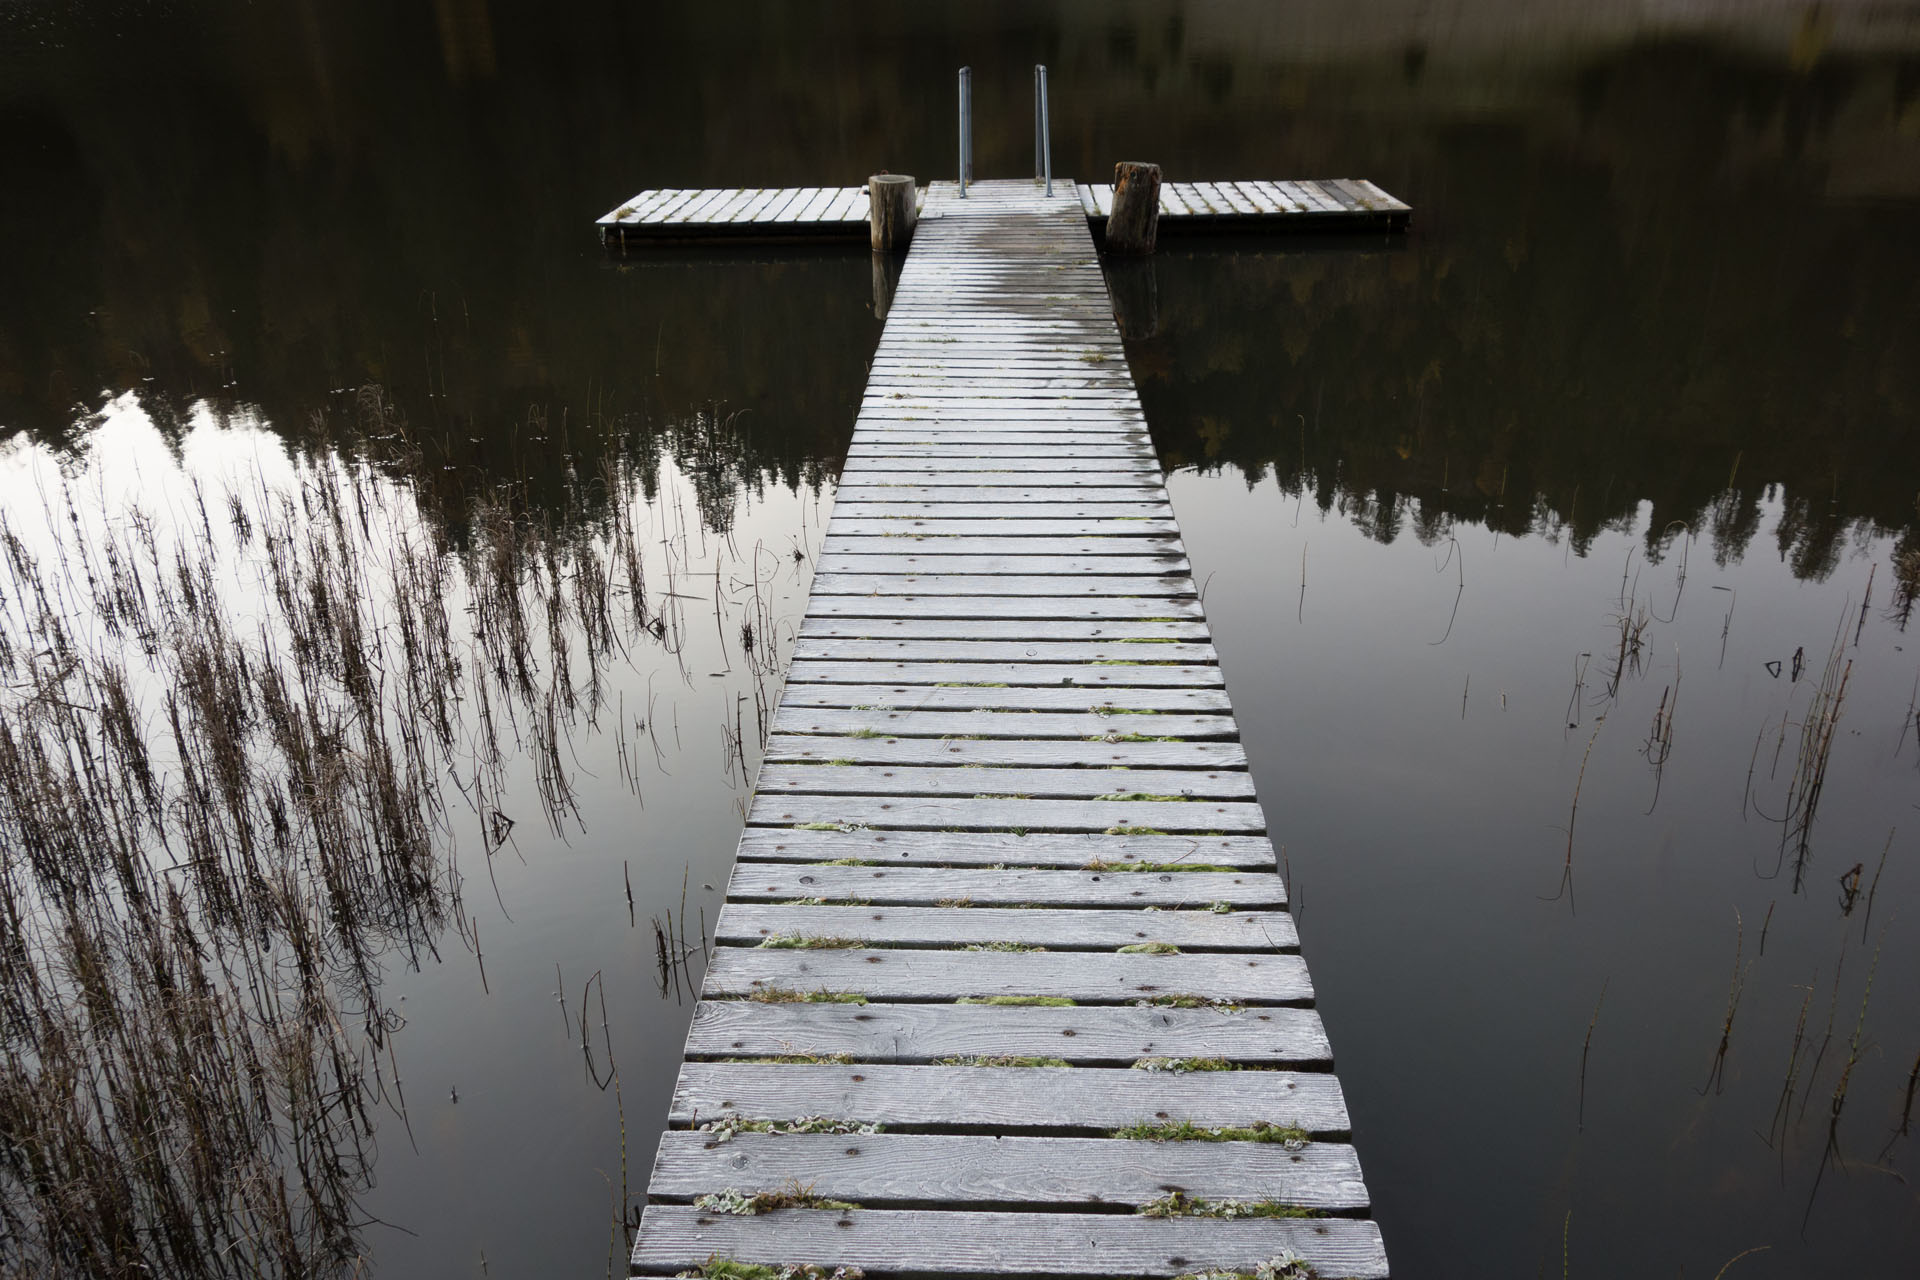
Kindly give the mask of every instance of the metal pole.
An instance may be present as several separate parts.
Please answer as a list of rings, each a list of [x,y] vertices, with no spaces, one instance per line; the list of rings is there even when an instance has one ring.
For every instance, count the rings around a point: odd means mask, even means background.
[[[966,198],[971,171],[971,70],[970,66],[959,69],[958,76],[959,116],[959,198]]]
[[[1044,175],[1043,160],[1044,143],[1042,129],[1042,77],[1045,69],[1037,63],[1034,69],[1034,116],[1035,178],[1039,180]]]
[[[1045,195],[1052,197],[1052,183],[1050,132],[1050,116],[1047,69],[1043,64],[1037,67],[1039,91],[1039,126],[1042,145],[1042,162],[1045,181]]]

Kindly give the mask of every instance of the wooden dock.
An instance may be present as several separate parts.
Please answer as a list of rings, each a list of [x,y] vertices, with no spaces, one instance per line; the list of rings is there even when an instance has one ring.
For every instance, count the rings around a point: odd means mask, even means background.
[[[1201,608],[1128,369],[1079,192],[1063,183],[1051,200],[1024,182],[932,186],[883,332],[727,898],[632,1257],[634,1275],[708,1274],[713,1260],[813,1269],[793,1276],[1135,1278],[1222,1273],[1378,1278],[1389,1274],[1328,1044]]]
[[[603,237],[613,242],[656,240],[675,241],[729,237],[758,240],[779,239],[864,238],[868,234],[869,200],[866,187],[735,189],[655,189],[642,192],[598,220]],[[1165,182],[1160,191],[1160,217],[1163,230],[1226,230],[1241,229],[1404,230],[1412,209],[1365,179],[1364,180]],[[1107,184],[1077,184],[1062,180],[1055,190],[1073,192],[1093,230],[1102,232],[1111,208],[1112,188]]]

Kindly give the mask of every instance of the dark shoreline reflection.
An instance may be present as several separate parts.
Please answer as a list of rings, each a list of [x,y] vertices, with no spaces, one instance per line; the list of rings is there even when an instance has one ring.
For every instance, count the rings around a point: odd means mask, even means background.
[[[0,226],[26,253],[0,303],[0,430],[74,443],[103,394],[132,390],[166,431],[194,404],[249,408],[291,439],[339,433],[372,383],[418,444],[426,490],[504,475],[557,495],[565,474],[537,472],[569,432],[739,411],[749,468],[789,483],[835,471],[877,329],[863,253],[830,249],[600,254],[590,218],[642,182],[851,182],[872,167],[945,171],[948,62],[1016,65],[1041,46],[1060,81],[1059,169],[1098,174],[1118,151],[1158,155],[1175,174],[1366,172],[1417,205],[1405,243],[1168,241],[1158,272],[1158,334],[1132,350],[1165,461],[1334,476],[1383,535],[1410,515],[1402,499],[1518,533],[1547,518],[1568,524],[1578,545],[1643,500],[1667,522],[1711,523],[1729,555],[1755,536],[1755,493],[1781,484],[1792,516],[1781,546],[1802,575],[1825,572],[1849,523],[1911,524],[1920,360],[1912,287],[1920,254],[1904,231],[1920,187],[1920,158],[1905,131],[1920,103],[1920,71],[1907,53],[1872,51],[1870,34],[1802,24],[1778,53],[1766,19],[1745,45],[1682,34],[1579,50],[1571,34],[1488,72],[1467,35],[1396,45],[1367,25],[1318,57],[1243,41],[1170,5],[1098,24],[1072,6],[1016,23],[1008,12],[903,20],[884,5],[798,31],[766,5],[675,8],[644,23],[620,7],[564,29],[516,6],[447,5],[435,12],[330,5],[303,27],[250,11],[118,14],[98,26],[50,17],[42,52],[17,39],[0,108],[0,158],[33,200],[10,202]],[[982,165],[1020,172],[1027,105],[1010,85],[983,85]],[[746,44],[725,69],[701,54],[735,30]],[[890,59],[865,54],[908,35]]]

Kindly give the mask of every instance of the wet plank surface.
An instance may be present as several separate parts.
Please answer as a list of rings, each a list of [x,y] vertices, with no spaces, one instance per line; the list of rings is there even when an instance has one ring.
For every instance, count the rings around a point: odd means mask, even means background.
[[[1020,181],[930,190],[881,342],[714,941],[631,1264],[636,1275],[669,1275],[721,1256],[764,1265],[856,1266],[876,1276],[1156,1277],[1255,1266],[1292,1250],[1325,1277],[1388,1274],[1305,960],[1218,663],[1126,367],[1088,225],[1087,189],[1060,183],[1052,200]],[[1189,216],[1269,217],[1283,198],[1316,215],[1362,208],[1355,191],[1204,183],[1170,191]],[[1139,1214],[1177,1190],[1191,1200],[1253,1204],[1264,1217]],[[775,1207],[743,1215],[745,1198],[797,1187],[858,1208]],[[672,216],[672,201],[635,202],[632,217]],[[799,192],[762,208],[830,203]]]

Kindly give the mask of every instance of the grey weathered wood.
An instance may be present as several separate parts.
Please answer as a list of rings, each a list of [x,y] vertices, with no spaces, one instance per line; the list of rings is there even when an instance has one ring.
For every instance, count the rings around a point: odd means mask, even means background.
[[[768,763],[762,766],[756,785],[760,795],[809,794],[840,795],[975,795],[984,791],[1052,798],[1090,797],[1118,792],[1168,794],[1218,798],[1252,798],[1252,776],[1240,769],[1081,768],[868,766],[831,763]],[[1077,764],[1068,753],[1058,753],[1057,764]],[[1202,744],[1123,744],[1130,746],[1182,746]]]
[[[843,761],[851,765],[929,766],[965,766],[1078,768],[1084,771],[1132,773],[1129,783],[1146,771],[1165,770],[1177,777],[1186,771],[1244,769],[1246,755],[1238,741],[1082,741],[999,739],[936,739],[897,737],[858,738],[771,734],[764,758],[768,766],[787,764],[820,765]],[[763,765],[762,787],[779,775],[767,774]]]
[[[1189,597],[1196,593],[1191,580],[1185,573],[1159,576],[1081,574],[1066,576],[1000,574],[989,575],[944,574],[843,574],[828,572],[815,574],[812,590],[816,596],[849,595],[923,595],[934,591],[949,596],[1117,596],[1133,598]]]
[[[953,1001],[966,997],[1027,996],[1064,997],[1084,1003],[1118,1003],[1180,993],[1201,993],[1211,998],[1245,1004],[1298,1004],[1312,1001],[1314,991],[1300,956],[1291,954],[1186,954],[1026,953],[868,949],[852,950],[795,950],[721,946],[714,949],[703,989],[708,998],[741,997],[773,990],[857,993],[876,1001]]]
[[[856,595],[816,598],[809,614],[820,618],[901,619],[936,618],[959,619],[1114,620],[1196,619],[1202,616],[1196,599],[1161,596],[1092,596],[1077,598],[1000,596],[986,609],[978,596],[951,596],[930,588],[920,595]],[[971,634],[965,629],[955,634]]]
[[[1272,1068],[1327,1067],[1329,1052],[1265,827],[1086,226],[1083,197],[1069,186],[1050,200],[1022,184],[982,184],[964,207],[936,184],[904,266],[875,297],[886,320],[755,794],[691,1030],[674,1119],[685,1126],[725,1111],[771,1119],[830,1113],[892,1125],[885,1135],[667,1134],[634,1255],[642,1272],[698,1264],[711,1254],[796,1262],[795,1241],[821,1222],[821,1262],[858,1247],[875,1275],[1169,1275],[1209,1265],[1242,1265],[1247,1244],[1292,1241],[1360,1274],[1385,1274],[1376,1233],[1339,1222],[1147,1220],[1123,1212],[1176,1186],[1212,1198],[1280,1198],[1348,1214],[1368,1208],[1356,1155],[1342,1144],[1148,1143],[1103,1136],[1139,1120],[1296,1124],[1336,1137],[1349,1125],[1336,1079]],[[794,1181],[880,1208],[734,1219],[661,1205],[716,1190],[770,1190]],[[707,209],[739,219],[803,219],[820,196],[789,190],[707,198]],[[1021,1206],[1014,1245],[971,1255],[951,1232],[998,1206]],[[1182,197],[1237,218],[1278,208],[1250,186],[1202,184]],[[1180,1074],[1129,1069],[1151,1058],[1220,1057],[1253,1070]],[[1062,1059],[1070,1068],[940,1065],[942,1059]],[[856,992],[870,1003],[762,1001],[757,994]],[[862,1222],[910,1222],[916,1240],[872,1240]],[[970,997],[1071,998],[1072,1007],[958,1003]],[[828,219],[851,208],[840,191],[818,213]],[[1145,942],[1170,944],[1176,954],[1122,951]],[[760,945],[794,939],[830,940],[824,948]],[[1127,1240],[1089,1264],[1098,1240]]]
[[[1167,534],[1127,535],[1112,534],[1064,537],[997,535],[982,531],[933,537],[918,531],[889,538],[875,535],[829,533],[821,549],[821,557],[837,555],[858,556],[903,556],[915,558],[909,570],[928,564],[935,568],[955,567],[949,557],[993,556],[1058,558],[1088,556],[1149,556],[1186,564],[1179,540]],[[860,564],[878,568],[872,561],[862,559]]]
[[[997,556],[968,553],[965,548],[950,545],[930,547],[879,547],[870,544],[848,549],[832,541],[822,552],[817,572],[912,575],[927,573],[999,575],[1090,575],[1187,574],[1190,567],[1184,556],[1168,549],[1141,545],[1111,544],[1092,554],[1072,555],[1047,551],[1039,541],[1026,547],[1020,556]]]
[[[885,799],[869,796],[761,795],[752,804],[748,821],[754,825],[789,826],[824,823],[896,829],[1124,832],[1129,830],[1174,833],[1219,832],[1265,832],[1267,820],[1258,804],[1197,799],[1186,802],[1028,799],[1015,797],[972,798],[897,796]]]
[[[844,1214],[795,1210],[749,1217],[730,1217],[670,1204],[646,1208],[632,1259],[637,1274],[666,1275],[697,1266],[715,1254],[773,1266],[814,1261],[830,1272],[837,1266],[862,1267],[871,1275],[944,1275],[973,1278],[1029,1276],[1049,1280],[1157,1280],[1213,1267],[1251,1273],[1256,1265],[1289,1251],[1310,1262],[1318,1276],[1381,1280],[1389,1274],[1378,1226],[1371,1221],[1352,1219],[1157,1219],[1115,1214],[866,1210]]]
[[[1012,1068],[876,1064],[770,1064],[689,1062],[682,1067],[672,1102],[670,1122],[685,1127],[728,1113],[749,1119],[789,1122],[817,1115],[901,1128],[1108,1131],[1141,1123],[1186,1122],[1205,1127],[1251,1127],[1261,1123],[1302,1129],[1318,1137],[1340,1137],[1350,1130],[1350,1121],[1338,1080],[1330,1074],[1277,1071],[1178,1074],[1109,1068]]]
[[[1111,516],[1087,516],[1060,518],[1045,516],[999,518],[989,525],[967,517],[920,517],[912,515],[861,515],[852,504],[837,504],[828,536],[910,538],[986,535],[1012,537],[1160,537],[1176,531],[1170,509],[1150,517],[1117,519]]]
[[[1292,919],[1284,912],[1186,910],[1032,909],[802,905],[728,904],[722,908],[713,935],[716,942],[746,946],[781,937],[851,939],[886,947],[946,947],[1003,943],[1042,947],[1050,951],[1109,951],[1128,945],[1163,942],[1192,951],[1272,951],[1298,948],[1298,938]]]
[[[752,861],[825,862],[849,859],[879,864],[1085,868],[1101,863],[1119,866],[1143,864],[1166,867],[1274,869],[1276,862],[1272,846],[1263,836],[1108,836],[1103,834],[1036,832],[1023,836],[1000,832],[918,832],[794,830],[750,827],[743,832],[738,856]],[[1183,875],[1185,871],[1120,871],[1113,874]]]
[[[783,697],[783,709],[834,707],[871,710],[896,709],[919,711],[990,709],[1015,713],[1075,710],[1102,712],[1109,720],[1125,718],[1129,711],[1197,713],[1231,711],[1226,694],[1220,688],[1060,687],[1035,688],[974,685],[791,684]]]
[[[795,642],[791,655],[795,661],[834,661],[889,660],[921,662],[1076,663],[1148,661],[1201,665],[1217,664],[1217,652],[1204,640],[1072,640],[1035,636],[1019,639],[945,639],[911,636],[891,636],[876,638],[831,638],[812,631]]]
[[[883,174],[869,177],[868,184],[871,249],[878,251],[895,251],[906,247],[913,235],[917,209],[915,181],[910,175]]]
[[[911,736],[939,738],[965,736],[1035,739],[1054,738],[1076,741],[1122,741],[1131,735],[1185,739],[1238,739],[1238,728],[1230,715],[1193,715],[1163,712],[1148,719],[1078,713],[973,711],[862,710],[850,708],[818,708],[784,705],[776,713],[773,732],[796,734]]]
[[[1209,643],[1170,642],[1147,645],[1122,641],[1004,640],[874,639],[837,639],[808,636],[793,643],[793,661],[834,661],[889,660],[920,662],[974,662],[1062,664],[1113,661],[1138,661],[1143,654],[1153,655],[1149,660],[1193,664],[1217,663],[1217,654]]]
[[[1173,1186],[1205,1199],[1273,1200],[1334,1212],[1364,1209],[1368,1203],[1355,1152],[1345,1144],[1311,1142],[1296,1152],[1279,1143],[1149,1143],[1105,1138],[1048,1138],[934,1134],[810,1135],[741,1134],[722,1144],[697,1131],[670,1131],[661,1141],[649,1188],[649,1200],[687,1199],[725,1187],[753,1194],[796,1181],[823,1197],[852,1200],[870,1207],[1139,1205],[1162,1196]]]
[[[790,669],[789,684],[822,683],[859,684],[882,681],[919,684],[978,683],[996,680],[1014,687],[1049,686],[1074,686],[1090,688],[1117,688],[1202,686],[1217,687],[1224,682],[1218,666],[1182,666],[1109,659],[1111,665],[1022,663],[902,662],[816,662],[796,660]]]
[[[687,1044],[689,1056],[715,1059],[847,1054],[859,1061],[922,1063],[984,1057],[1056,1057],[1073,1064],[1128,1067],[1146,1058],[1220,1058],[1249,1068],[1323,1066],[1331,1063],[1331,1051],[1318,1012],[1305,1007],[1247,1007],[1238,1011],[1131,1004],[1061,1007],[907,1004],[773,1004],[735,1000],[702,1000],[696,1008]]]
[[[1085,494],[1090,497],[1108,496],[1126,499],[1159,499],[1165,497],[1160,471],[1108,468],[1090,471],[1062,469],[1039,471],[1029,466],[976,467],[967,471],[949,467],[915,467],[910,470],[867,464],[843,469],[839,492],[852,496],[865,490],[968,488],[1017,490],[1022,496],[1013,500],[1034,500],[1042,490],[1065,491],[1058,496],[1078,495],[1087,490],[1119,490],[1114,494]],[[984,500],[996,500],[1001,496],[993,493]]]
[[[741,862],[737,864],[727,891],[729,901],[855,900],[880,905],[956,905],[982,908],[998,905],[1078,907],[1196,907],[1225,902],[1241,909],[1272,908],[1285,905],[1282,877],[1269,871],[1157,873],[890,866],[885,867]]]

